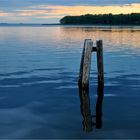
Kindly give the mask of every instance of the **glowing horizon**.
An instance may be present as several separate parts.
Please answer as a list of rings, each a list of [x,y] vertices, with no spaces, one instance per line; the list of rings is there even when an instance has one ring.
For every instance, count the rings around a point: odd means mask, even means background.
[[[65,16],[73,16],[89,14],[110,14],[108,13],[117,14],[125,14],[136,13],[140,13],[140,3],[133,3],[133,4],[115,5],[108,5],[102,6],[94,5],[90,6],[88,5],[79,6],[77,5],[73,6],[55,5],[41,5],[27,6],[22,9],[17,9],[6,11],[0,9],[0,22],[9,22],[13,23],[17,22],[28,23],[32,22],[33,23],[58,23],[60,19],[64,17]]]

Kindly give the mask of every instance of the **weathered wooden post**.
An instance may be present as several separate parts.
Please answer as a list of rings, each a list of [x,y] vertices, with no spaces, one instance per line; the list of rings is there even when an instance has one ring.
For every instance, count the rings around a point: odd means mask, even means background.
[[[82,86],[80,87],[84,89],[88,88],[89,84],[90,69],[91,61],[92,51],[93,43],[91,39],[86,39],[84,43],[83,51],[82,56],[80,68],[79,81],[79,86]]]
[[[93,43],[91,39],[86,39],[84,43],[84,45],[82,55],[80,68],[79,79],[79,93],[81,105],[81,112],[84,119],[83,123],[84,127],[84,129],[87,133],[88,132],[92,131],[92,120],[90,108],[90,104],[89,91],[89,82],[90,72],[91,60],[93,45]]]
[[[80,84],[81,88],[85,88],[85,89],[89,86],[89,82],[90,72],[91,62],[92,52],[97,52],[97,60],[98,76],[98,82],[103,83],[104,83],[104,74],[103,59],[103,45],[102,40],[97,41],[96,44],[98,46],[94,47],[93,46],[93,41],[90,39],[86,39],[84,43],[84,45],[82,55],[80,68],[79,79],[79,86]]]
[[[98,74],[98,82],[100,83],[104,83],[104,73],[103,60],[103,45],[102,40],[100,40],[96,42],[97,46],[97,60]]]
[[[100,40],[96,42],[97,48],[97,59],[98,75],[98,94],[96,106],[96,128],[100,129],[102,126],[102,105],[104,94],[103,95],[104,83],[104,73],[103,58],[103,44],[102,40]]]
[[[97,41],[96,44],[98,46],[94,47],[93,46],[93,41],[90,39],[86,39],[84,43],[84,44],[81,61],[79,77],[79,83],[78,81],[79,87],[79,92],[81,104],[81,112],[84,118],[84,130],[88,132],[92,131],[92,124],[93,126],[92,120],[90,108],[89,88],[89,86],[90,70],[91,64],[92,52],[97,52],[97,60],[98,78],[98,95],[96,107],[96,128],[98,128],[98,129],[102,127],[102,108],[103,94],[104,80],[104,76],[103,59],[103,44],[101,40]]]

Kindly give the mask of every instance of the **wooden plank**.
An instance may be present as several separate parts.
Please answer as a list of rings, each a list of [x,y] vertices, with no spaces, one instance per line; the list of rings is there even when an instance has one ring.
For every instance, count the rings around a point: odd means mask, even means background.
[[[85,45],[84,62],[83,60],[83,70],[82,83],[82,87],[85,88],[88,86],[89,86],[89,82],[90,72],[91,63],[92,49],[93,44],[92,40],[86,40]]]
[[[93,47],[93,43],[91,39],[86,39],[84,43],[84,45],[82,55],[80,67],[79,80],[79,93],[81,104],[81,112],[84,120],[83,123],[84,127],[84,131],[88,132],[92,131],[92,120],[90,106],[89,89],[89,79],[90,73],[91,57]]]
[[[104,73],[103,60],[103,45],[102,40],[100,40],[96,42],[97,46],[97,60],[98,74],[98,82],[103,83],[104,83]]]
[[[80,69],[79,82],[80,83],[82,88],[87,88],[89,85],[90,68],[91,63],[92,49],[93,43],[91,39],[86,39],[84,45],[83,52],[82,56]]]
[[[85,47],[86,41],[85,39],[84,44],[82,54],[80,66],[79,80],[79,87],[82,83],[82,79],[83,71],[83,63],[84,59]]]

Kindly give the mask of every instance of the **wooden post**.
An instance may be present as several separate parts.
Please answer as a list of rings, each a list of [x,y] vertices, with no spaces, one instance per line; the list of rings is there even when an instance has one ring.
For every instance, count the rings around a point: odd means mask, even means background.
[[[103,61],[103,45],[102,40],[100,40],[96,42],[97,46],[97,60],[98,74],[98,82],[100,83],[104,83],[104,74]]]
[[[101,40],[97,41],[96,44],[98,46],[94,47],[93,48],[93,43],[91,39],[86,39],[84,43],[84,44],[81,61],[79,77],[79,92],[81,104],[81,112],[83,116],[84,120],[84,130],[88,132],[92,131],[92,125],[94,124],[92,121],[90,106],[89,89],[89,84],[90,72],[91,62],[92,52],[97,52],[97,58],[98,76],[98,95],[96,107],[96,128],[100,129],[102,126],[102,108],[103,94],[104,80],[104,76],[103,59],[103,44]]]
[[[84,89],[88,88],[89,84],[90,69],[92,52],[93,43],[91,39],[86,39],[84,43],[83,51],[82,56],[80,68],[79,81],[79,85],[81,85],[81,88],[86,88]]]

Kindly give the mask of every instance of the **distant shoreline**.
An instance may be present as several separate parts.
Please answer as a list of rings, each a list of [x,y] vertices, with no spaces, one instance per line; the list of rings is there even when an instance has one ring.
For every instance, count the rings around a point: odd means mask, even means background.
[[[79,27],[83,27],[87,28],[85,27],[90,28],[90,27],[93,28],[107,28],[105,29],[110,28],[119,28],[119,29],[123,28],[121,29],[125,28],[129,28],[133,29],[136,28],[140,28],[140,25],[92,25],[84,24],[86,25],[80,24],[76,25],[72,24],[70,25],[56,24],[25,24],[17,23],[13,24],[9,23],[0,23],[0,27],[73,27],[77,28]]]
[[[53,23],[51,24],[47,24],[39,23],[41,24],[37,23],[0,23],[0,26],[51,26],[55,25],[53,26],[60,25],[59,23],[57,24],[58,23],[54,24]]]

